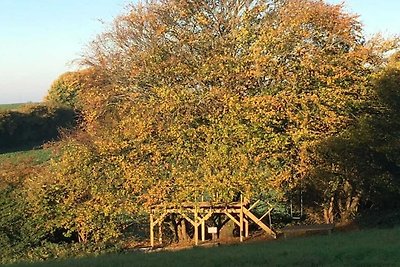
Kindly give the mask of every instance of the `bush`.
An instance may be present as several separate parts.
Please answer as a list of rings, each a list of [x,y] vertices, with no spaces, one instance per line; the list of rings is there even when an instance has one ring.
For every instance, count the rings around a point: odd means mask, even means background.
[[[41,171],[43,165],[37,165],[32,161],[27,158],[16,163],[8,160],[0,161],[0,252],[0,263],[10,262],[19,259],[25,252],[28,249],[39,244],[47,234],[43,231],[43,221],[32,213],[30,207],[27,197],[25,185],[27,180],[33,180],[35,174]]]
[[[0,150],[4,150],[21,147],[29,147],[38,146],[48,141],[56,139],[59,137],[59,132],[60,128],[70,128],[75,126],[77,114],[72,109],[63,107],[54,107],[43,105],[36,105],[32,106],[27,106],[19,111],[6,111],[0,112]]]

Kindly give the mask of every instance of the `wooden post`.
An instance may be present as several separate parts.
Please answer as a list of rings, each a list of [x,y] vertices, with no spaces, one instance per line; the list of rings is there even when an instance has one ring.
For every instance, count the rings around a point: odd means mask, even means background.
[[[243,242],[243,226],[244,222],[243,209],[243,195],[241,195],[240,210],[240,242]]]
[[[242,207],[243,212],[246,216],[257,224],[261,228],[267,233],[271,235],[274,238],[276,238],[276,234],[271,228],[266,225],[261,221],[263,217],[265,217],[271,211],[269,211],[266,213],[260,218],[258,218],[252,213],[244,207]]]
[[[245,237],[247,238],[249,235],[249,221],[246,219],[244,219],[245,229]]]
[[[153,212],[151,209],[150,214],[150,239],[151,247],[154,247],[154,237],[153,226],[154,228],[153,219]]]
[[[205,230],[206,232],[205,227],[205,222],[204,218],[202,219],[201,220],[201,231],[202,241],[204,242],[206,237],[204,236],[206,235]]]
[[[160,221],[159,224],[159,244],[162,245],[162,221]]]
[[[198,225],[199,227],[198,220],[198,215],[197,206],[195,206],[194,221],[194,225],[193,223],[194,229],[194,234],[195,244],[197,247],[198,243]]]
[[[271,217],[271,213],[270,211],[268,215],[269,217],[269,227],[272,228],[272,221]]]

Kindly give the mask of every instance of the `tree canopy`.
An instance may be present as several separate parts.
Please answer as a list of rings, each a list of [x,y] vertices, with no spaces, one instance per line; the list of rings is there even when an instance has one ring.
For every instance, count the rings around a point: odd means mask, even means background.
[[[159,183],[165,180],[165,186],[153,185],[148,188],[165,188],[165,193],[174,199],[179,199],[167,192],[178,185],[181,178],[184,186],[176,192],[192,188],[202,191],[202,185],[212,188],[218,184],[222,191],[230,191],[228,199],[238,191],[255,192],[257,188],[279,187],[283,183],[302,178],[310,166],[307,162],[307,148],[326,138],[337,134],[354,122],[354,118],[360,110],[368,93],[366,84],[375,56],[364,43],[357,18],[343,12],[341,5],[330,5],[320,1],[297,0],[288,1],[156,1],[141,5],[133,5],[128,14],[118,17],[110,29],[95,40],[84,62],[101,71],[110,82],[110,86],[88,92],[87,101],[89,123],[95,131],[87,133],[100,140],[101,148],[111,150],[118,154],[127,152],[134,157],[127,161],[131,164],[151,164],[144,170],[152,170],[144,180]],[[240,169],[247,165],[255,170]],[[245,190],[239,181],[250,187]],[[150,194],[156,197],[161,194]]]
[[[71,108],[77,109],[81,108],[80,98],[81,98],[80,94],[89,88],[93,88],[99,85],[103,85],[104,81],[101,80],[99,75],[91,68],[87,68],[71,72],[67,72],[62,74],[54,81],[49,90],[45,98],[45,102],[54,105],[59,105]]]
[[[52,218],[48,222],[49,229],[59,228],[78,233],[80,241],[99,241],[116,237],[135,220],[126,214],[141,214],[151,205],[166,202],[178,203],[202,198],[218,202],[231,202],[239,192],[250,198],[263,197],[271,202],[287,200],[289,191],[306,182],[311,194],[316,194],[317,212],[328,221],[336,217],[346,220],[357,209],[369,190],[355,190],[359,184],[366,184],[365,176],[355,172],[353,166],[347,167],[329,146],[346,148],[347,134],[360,125],[361,118],[376,111],[377,103],[371,101],[377,90],[373,81],[387,83],[378,77],[387,52],[399,43],[381,40],[365,41],[358,18],[345,12],[342,5],[333,5],[317,0],[257,0],[221,1],[163,0],[131,5],[127,13],[117,17],[109,29],[94,40],[81,62],[95,74],[83,90],[79,89],[79,101],[83,116],[82,129],[67,137],[60,145],[61,154],[40,180],[40,191],[32,196],[37,213]]]

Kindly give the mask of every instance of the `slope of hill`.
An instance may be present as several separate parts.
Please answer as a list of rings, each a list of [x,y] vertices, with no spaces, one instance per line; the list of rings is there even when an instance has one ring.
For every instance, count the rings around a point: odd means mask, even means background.
[[[175,252],[141,253],[134,252],[130,253],[107,255],[95,257],[57,261],[50,261],[41,263],[8,265],[15,267],[42,267],[57,266],[61,267],[72,266],[100,267],[111,266],[115,267],[136,266],[261,266],[398,266],[400,259],[399,251],[400,247],[400,227],[389,229],[376,229],[347,233],[339,233],[328,236],[317,236],[268,242],[239,245],[224,246],[213,248],[198,248]]]

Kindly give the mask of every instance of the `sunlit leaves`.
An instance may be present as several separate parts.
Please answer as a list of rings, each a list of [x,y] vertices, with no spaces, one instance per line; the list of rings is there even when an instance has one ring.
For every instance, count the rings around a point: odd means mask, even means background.
[[[100,91],[104,96],[103,104],[95,109],[106,127],[96,124],[95,132],[90,132],[96,146],[105,153],[124,154],[129,166],[142,171],[137,180],[143,181],[143,195],[148,203],[178,200],[204,194],[228,200],[239,191],[256,192],[293,183],[293,178],[302,178],[311,166],[307,164],[307,148],[320,140],[338,133],[349,125],[357,111],[356,107],[363,97],[367,58],[360,34],[360,25],[355,18],[342,12],[341,7],[313,1],[267,2],[260,1],[218,2],[168,1],[133,7],[127,15],[117,18],[113,28],[95,41],[86,62],[104,70],[114,82],[107,91]],[[93,99],[88,98],[89,107]]]
[[[341,5],[330,5],[320,1],[303,0],[285,1],[206,1],[172,0],[167,1],[151,1],[142,5],[132,5],[129,11],[115,20],[110,29],[93,41],[83,63],[94,68],[103,82],[95,84],[80,94],[84,119],[81,131],[64,142],[64,154],[53,165],[57,184],[67,185],[61,208],[70,218],[63,227],[82,233],[82,239],[96,238],[98,223],[107,220],[117,225],[117,218],[127,212],[142,211],[154,204],[169,202],[177,203],[202,199],[226,202],[232,201],[241,192],[250,198],[265,195],[283,196],[285,191],[298,185],[314,168],[310,151],[323,141],[339,134],[352,125],[365,106],[368,95],[369,77],[377,63],[374,47],[364,45],[359,21],[343,12]],[[110,237],[118,234],[117,227],[106,233]]]

